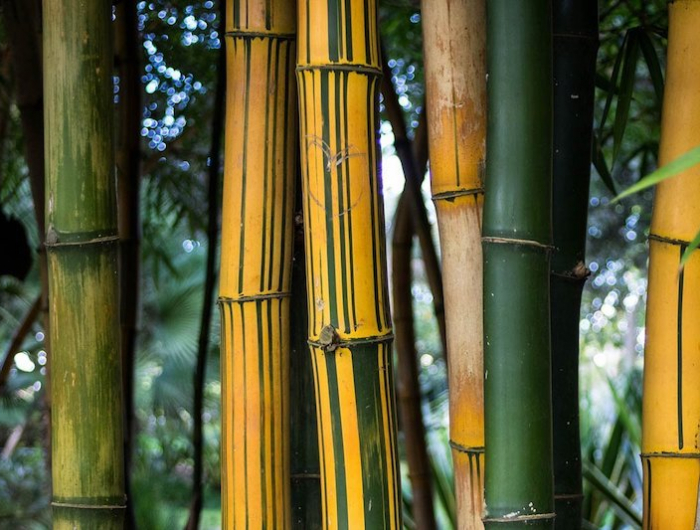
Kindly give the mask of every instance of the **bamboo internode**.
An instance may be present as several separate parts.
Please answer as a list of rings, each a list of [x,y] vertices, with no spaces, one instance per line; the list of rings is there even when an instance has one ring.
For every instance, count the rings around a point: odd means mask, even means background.
[[[375,1],[369,0],[355,2],[303,0],[299,4],[299,49],[297,73],[300,98],[300,139],[308,289],[309,335],[317,398],[323,519],[325,528],[400,528],[401,522],[393,374],[391,358],[391,325],[388,307],[383,207],[378,169],[378,107],[380,63]]]
[[[117,218],[113,142],[113,105],[111,4],[99,2],[86,5],[77,0],[43,2],[44,20],[51,21],[44,29],[46,164],[46,210],[50,300],[52,419],[53,528],[60,530],[97,528],[118,530],[123,527],[125,498],[124,491],[121,368],[120,357]]]
[[[650,254],[644,381],[642,454],[644,477],[644,529],[657,528],[692,529],[695,523],[700,475],[700,453],[698,437],[698,421],[700,414],[700,329],[697,325],[700,315],[700,254],[694,252],[683,270],[679,270],[680,258],[700,226],[700,169],[695,167],[659,184],[656,191],[649,244]],[[659,159],[660,167],[700,144],[700,61],[700,42],[697,37],[700,20],[700,2],[693,0],[677,0],[669,4],[669,43]]]
[[[483,345],[482,334],[482,286],[481,213],[483,201],[483,178],[486,132],[486,17],[484,0],[432,1],[423,0],[423,21],[426,94],[433,199],[437,210],[443,268],[450,395],[450,435],[455,473],[458,526],[469,530],[482,528],[484,455]]]
[[[295,42],[295,4],[286,0],[245,2],[230,0],[226,25],[227,69],[226,131],[220,291],[220,304],[222,323],[222,511],[224,528],[288,528],[291,522],[290,503],[289,421],[289,296],[291,272],[294,190],[297,154],[296,131],[296,88],[294,80]]]

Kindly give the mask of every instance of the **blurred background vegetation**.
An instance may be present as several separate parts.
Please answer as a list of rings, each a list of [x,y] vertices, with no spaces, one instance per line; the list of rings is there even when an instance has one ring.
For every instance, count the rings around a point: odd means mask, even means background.
[[[133,499],[140,529],[183,527],[190,501],[193,462],[192,429],[192,382],[200,321],[206,253],[206,179],[218,51],[223,39],[218,7],[214,1],[156,0],[138,3],[143,96],[141,217],[142,229],[139,329],[136,364],[135,399],[137,426],[133,460]],[[656,167],[667,26],[665,0],[601,0],[595,123],[596,140],[589,212],[587,265],[593,273],[585,288],[581,319],[581,415],[585,492],[584,515],[589,528],[641,528],[641,372],[643,363],[647,249],[652,191],[643,192],[610,206],[615,189],[623,189]],[[8,351],[12,337],[39,294],[38,259],[33,250],[33,267],[24,281],[0,275],[0,360],[8,355],[15,362],[0,392],[0,528],[50,528],[49,490],[43,410],[47,356],[42,347],[45,336],[38,319],[18,350]],[[445,366],[420,252],[416,249],[413,261],[414,279],[413,294],[425,418],[434,473],[436,506],[441,528],[454,528],[455,507],[448,440],[447,395]],[[7,116],[0,133],[0,206],[4,215],[21,221],[32,249],[38,248],[38,239],[23,145],[24,139],[7,57],[11,54],[4,27],[0,28],[0,116]],[[412,0],[385,0],[379,9],[383,42],[399,100],[411,129],[416,128],[423,101],[423,79],[420,10]],[[206,486],[202,528],[219,528],[219,445],[220,441],[218,320],[213,321],[204,401],[205,469]],[[382,121],[383,177],[388,235],[392,232],[393,212],[405,181],[393,147],[391,125]],[[407,527],[411,527],[410,493],[402,465]],[[425,196],[433,227],[435,218],[426,183]],[[0,257],[14,250],[3,238]],[[115,102],[119,97],[119,79],[115,77]]]

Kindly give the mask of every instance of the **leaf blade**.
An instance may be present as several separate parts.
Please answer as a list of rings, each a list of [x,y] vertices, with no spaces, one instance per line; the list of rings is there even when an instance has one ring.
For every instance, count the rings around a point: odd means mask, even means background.
[[[655,185],[664,180],[671,178],[696,165],[700,164],[700,144],[672,161],[659,168],[645,177],[616,196],[612,202],[615,203],[626,197]]]

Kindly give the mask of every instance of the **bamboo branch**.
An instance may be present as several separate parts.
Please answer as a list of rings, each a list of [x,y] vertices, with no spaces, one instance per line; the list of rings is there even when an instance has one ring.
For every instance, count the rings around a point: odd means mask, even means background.
[[[6,352],[0,372],[0,390],[3,388],[7,381],[14,358],[14,354],[18,351],[31,328],[39,313],[41,306],[41,295],[39,295],[28,310],[12,338]]]
[[[421,407],[421,398],[413,317],[411,288],[412,280],[411,268],[412,264],[411,253],[413,237],[411,222],[404,219],[411,217],[408,207],[397,208],[395,219],[395,228],[392,243],[392,278],[393,306],[396,348],[398,355],[398,367],[397,393],[401,425],[405,439],[405,444],[413,502],[413,515],[418,528],[429,530],[435,528],[435,518],[432,495],[430,467]],[[400,199],[400,204],[406,204],[405,190]]]
[[[408,137],[402,110],[392,82],[392,76],[386,60],[383,61],[382,91],[385,109],[395,137],[394,145],[402,166],[406,181],[404,192],[407,198],[403,205],[401,200],[398,207],[409,207],[412,213],[411,217],[403,216],[411,225],[411,230],[415,232],[418,237],[425,267],[426,275],[433,297],[433,303],[441,340],[442,349],[447,360],[445,317],[443,297],[443,286],[440,265],[427,214],[421,191],[421,185],[424,173],[425,165],[418,165],[411,148],[411,143]],[[427,149],[427,137],[420,149]],[[424,112],[422,119],[423,129],[426,121]]]
[[[117,69],[120,79],[119,103],[117,107],[118,125],[116,157],[118,214],[120,245],[120,305],[121,347],[124,411],[124,448],[125,488],[128,502],[125,516],[128,528],[136,528],[134,505],[135,499],[131,494],[131,456],[136,427],[134,404],[134,386],[135,354],[140,283],[139,279],[140,219],[141,141],[140,131],[142,115],[142,107],[139,53],[139,41],[136,0],[121,0],[116,7],[115,49]]]
[[[185,530],[197,530],[199,523],[203,501],[203,471],[204,459],[203,420],[203,403],[206,374],[206,361],[209,342],[216,275],[216,264],[219,214],[218,197],[220,180],[222,135],[223,131],[224,103],[226,88],[226,48],[222,45],[218,53],[217,79],[212,126],[211,147],[209,155],[208,194],[208,241],[205,284],[196,368],[193,387],[194,393],[193,421],[194,425],[193,442],[194,450],[193,497]],[[225,22],[226,12],[226,0],[220,0],[220,20]]]
[[[422,113],[413,143],[407,138],[404,118],[398,103],[389,72],[385,66],[382,88],[385,105],[394,132],[396,149],[406,176],[406,184],[398,202],[394,218],[394,229],[392,241],[392,267],[393,319],[395,331],[395,347],[398,355],[397,374],[397,393],[401,425],[404,435],[413,502],[413,515],[418,528],[429,530],[436,527],[432,493],[431,475],[422,412],[412,303],[412,246],[415,225],[428,221],[421,195],[416,205],[416,184],[420,193],[420,183],[427,160],[427,112]],[[424,215],[415,216],[416,206]]]

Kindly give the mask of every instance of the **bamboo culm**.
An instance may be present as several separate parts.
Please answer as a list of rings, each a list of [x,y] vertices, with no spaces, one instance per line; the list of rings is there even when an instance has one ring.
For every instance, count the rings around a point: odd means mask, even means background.
[[[573,530],[581,527],[582,492],[578,381],[580,305],[583,287],[589,272],[584,263],[590,175],[595,73],[598,42],[598,17],[597,2],[589,0],[556,0],[553,4],[554,55],[553,68],[554,117],[553,174],[553,250],[550,276],[551,310],[553,432],[556,529]]]
[[[554,528],[552,453],[551,372],[549,294],[549,255],[551,247],[552,51],[551,3],[547,0],[513,2],[509,0],[490,0],[487,5],[488,122],[487,127],[487,171],[483,229],[484,275],[484,301],[485,481],[485,529]]]
[[[322,507],[324,528],[354,529],[373,528],[401,528],[400,491],[396,433],[396,417],[391,346],[392,336],[387,285],[383,203],[378,172],[379,160],[378,139],[380,58],[375,1],[303,0],[299,1],[299,49],[297,71],[299,89],[301,158],[308,294],[309,340],[314,374],[321,460]]]
[[[681,257],[700,226],[700,169],[696,166],[658,185],[655,194],[649,241],[650,252],[647,302],[642,431],[643,503],[643,524],[645,530],[670,528],[685,529],[697,528],[698,491],[700,479],[700,452],[698,448],[698,420],[700,413],[700,329],[697,325],[700,315],[700,253],[695,250],[683,269],[679,269]],[[700,49],[697,31],[700,26],[700,3],[696,0],[676,0],[669,3],[669,37],[658,166],[665,165],[700,143],[700,96],[700,64],[697,59]]]
[[[483,529],[484,431],[482,295],[483,284],[481,238],[481,215],[484,191],[483,177],[486,145],[486,0],[430,1],[423,0],[423,24],[426,85],[426,98],[433,197],[437,214],[443,265],[449,372],[450,437],[455,471],[455,485],[458,527],[470,530]]]
[[[290,528],[289,395],[289,299],[292,256],[294,181],[297,168],[295,59],[295,4],[286,0],[228,1],[226,26],[227,70],[225,157],[221,263],[219,299],[222,322],[222,504],[223,528]]]
[[[51,22],[44,27],[44,59],[46,155],[46,210],[50,300],[50,327],[52,350],[52,434],[53,528],[57,530],[96,528],[122,530],[125,508],[122,415],[122,387],[120,353],[118,265],[118,236],[115,181],[114,176],[112,12],[111,4],[100,2],[85,4],[77,0],[43,2],[43,20]]]

